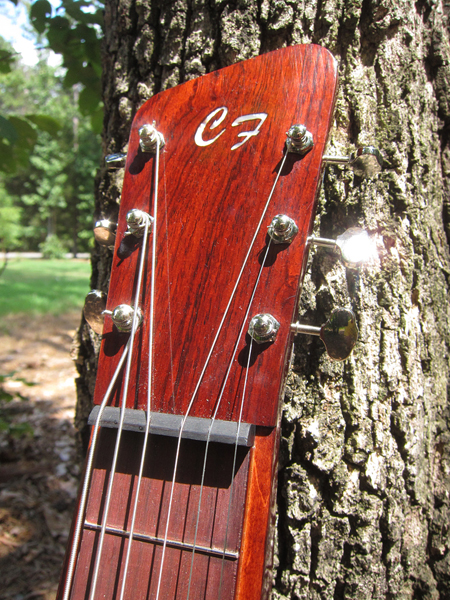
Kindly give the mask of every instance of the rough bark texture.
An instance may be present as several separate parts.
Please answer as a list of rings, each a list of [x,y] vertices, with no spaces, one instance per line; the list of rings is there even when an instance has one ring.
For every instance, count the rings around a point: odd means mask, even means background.
[[[231,3],[209,0],[109,0],[106,5],[106,34],[104,47],[105,153],[124,150],[135,109],[156,92],[226,65],[286,45],[315,42],[328,48],[340,62],[340,88],[331,145],[341,153],[363,143],[375,143],[384,150],[387,169],[373,180],[362,180],[342,167],[328,167],[321,194],[316,233],[333,238],[349,226],[362,225],[376,236],[380,260],[360,273],[350,272],[324,251],[313,252],[299,309],[301,320],[318,325],[337,304],[354,308],[362,337],[352,357],[344,363],[329,362],[317,338],[296,337],[294,367],[289,377],[283,418],[274,599],[450,599],[449,519],[450,515],[450,443],[448,395],[450,236],[449,172],[450,168],[450,1],[444,0],[240,0]],[[81,331],[78,423],[82,427],[94,388],[96,340],[84,325]],[[122,174],[102,171],[98,177],[97,216],[117,214]],[[110,264],[109,250],[96,248],[93,259],[92,286],[107,290]]]

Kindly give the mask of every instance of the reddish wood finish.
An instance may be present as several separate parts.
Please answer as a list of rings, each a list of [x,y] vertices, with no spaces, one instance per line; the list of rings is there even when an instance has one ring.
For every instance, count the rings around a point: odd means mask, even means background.
[[[200,544],[223,548],[230,496],[232,505],[226,549],[239,552],[239,561],[225,560],[221,600],[261,600],[268,597],[267,570],[270,566],[272,524],[278,438],[279,407],[291,337],[290,325],[296,308],[300,279],[306,260],[305,244],[312,225],[322,157],[332,117],[336,87],[336,62],[326,50],[317,46],[297,46],[270,53],[194,80],[153,97],[136,113],[131,132],[108,301],[108,310],[122,303],[133,304],[140,243],[124,236],[126,212],[135,207],[154,215],[154,157],[139,150],[138,130],[143,124],[155,121],[167,144],[161,154],[157,239],[156,298],[151,411],[185,414],[261,216],[262,223],[191,411],[191,416],[210,418],[219,401],[230,360],[232,365],[216,418],[236,421],[239,415],[249,348],[249,335],[237,336],[244,322],[246,332],[250,318],[261,311],[271,313],[282,324],[274,344],[253,345],[243,411],[243,421],[258,425],[254,448],[240,450],[234,485],[230,488],[232,448],[223,444],[211,444],[201,511]],[[142,486],[136,532],[160,537],[165,528],[176,441],[153,435]],[[183,441],[169,538],[185,542],[192,542],[199,495],[199,470],[203,462],[204,443]],[[107,526],[128,528],[135,491],[141,434],[125,433]],[[147,255],[140,305],[145,318],[136,336],[127,407],[147,409],[151,245]],[[133,544],[128,598],[154,599],[161,557],[160,544],[137,540]],[[118,599],[127,541],[122,535],[107,533],[97,598]],[[89,522],[100,523],[111,460],[114,432],[102,432],[86,515]],[[94,401],[100,404],[129,335],[119,334],[108,317],[105,325]],[[192,553],[170,547],[167,552],[161,600],[185,600]],[[197,552],[194,565],[194,583],[189,600],[218,600],[222,560]],[[268,243],[267,228],[273,217],[281,212],[295,219],[300,231],[291,245],[272,245],[247,319],[245,315]],[[72,596],[73,600],[87,599],[98,533],[87,526],[83,531]],[[304,157],[289,153],[266,215],[264,209],[283,157],[287,129],[294,124],[304,124],[313,135],[315,147]],[[237,117],[267,113],[258,133],[233,150],[260,121],[256,119],[235,123]],[[199,126],[215,109],[220,109],[202,131],[202,140],[215,142],[199,147]],[[119,379],[110,404],[119,405],[123,381]]]
[[[210,547],[222,551],[226,547],[227,551],[238,552],[241,544],[242,521],[246,494],[249,458],[249,449],[240,449],[236,474],[231,501],[230,521],[227,532],[227,517],[231,490],[230,485],[234,448],[211,443],[201,504],[201,516],[196,545]],[[141,490],[135,533],[163,538],[167,520],[167,511],[177,439],[152,435],[148,451],[148,457]],[[189,544],[194,542],[205,443],[184,440],[182,444],[181,462],[174,493],[175,514],[169,525],[169,540]],[[129,530],[139,465],[137,460],[142,446],[142,435],[126,432],[122,444],[123,449],[114,481],[112,501],[107,526],[121,530]],[[162,544],[135,539],[132,546],[126,600],[155,599],[158,576],[151,578],[151,572],[159,574]],[[96,593],[97,598],[117,598],[121,588],[124,562],[128,542],[126,536],[110,533],[105,538],[103,557]],[[104,508],[104,501],[111,465],[111,452],[115,439],[115,430],[104,430],[100,441],[97,464],[92,480],[90,497],[86,513],[86,521],[90,524],[100,524]],[[170,598],[184,600],[187,594],[192,552],[168,546],[166,552],[163,584],[160,594],[161,600]],[[216,600],[221,575],[222,561],[220,557],[197,551],[195,556],[192,588],[190,597]],[[73,598],[87,598],[92,578],[92,571],[99,534],[88,526],[84,528],[80,548],[80,557],[74,579]],[[228,559],[224,564],[222,599],[233,598],[238,565],[238,560]]]
[[[152,411],[184,414],[199,377],[274,181],[283,153],[287,131],[292,124],[303,123],[314,136],[314,149],[304,157],[289,155],[198,394],[191,415],[209,418],[214,409],[234,346],[238,341],[238,350],[218,415],[219,420],[237,420],[248,342],[248,337],[237,338],[267,243],[267,228],[275,214],[284,213],[295,219],[300,231],[292,245],[273,245],[253,302],[250,317],[260,312],[270,312],[282,324],[275,344],[257,348],[249,378],[243,421],[265,426],[275,426],[279,394],[283,384],[285,351],[298,296],[299,276],[304,257],[305,242],[311,226],[322,156],[332,115],[336,82],[336,62],[326,50],[317,46],[297,46],[276,51],[213,73],[164,92],[147,101],[135,117],[131,132],[108,300],[109,310],[122,303],[132,304],[140,245],[127,257],[123,235],[126,228],[125,215],[132,208],[139,208],[153,214],[153,196],[154,158],[139,151],[138,130],[143,124],[155,122],[167,141],[161,156],[161,182],[159,188],[157,295],[156,304]],[[139,332],[127,405],[145,409],[147,383],[149,295],[151,254],[150,249],[141,303],[146,317]],[[127,337],[118,333],[107,318],[94,400],[100,403]],[[196,146],[194,139],[198,127],[213,109],[228,107],[228,116],[213,130],[204,130],[205,141],[224,131],[217,141],[205,147]],[[238,134],[255,128],[259,121],[255,120],[233,127],[232,122],[240,116],[263,112],[268,115],[258,134],[234,151],[231,147],[242,140]]]

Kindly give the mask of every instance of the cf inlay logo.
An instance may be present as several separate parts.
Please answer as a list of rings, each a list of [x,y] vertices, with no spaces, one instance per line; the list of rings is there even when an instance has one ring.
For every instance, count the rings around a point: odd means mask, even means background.
[[[226,131],[225,127],[213,138],[204,139],[203,135],[207,127],[211,131],[217,128],[225,119],[228,113],[227,107],[220,107],[211,112],[202,122],[197,129],[194,140],[197,145],[201,147],[207,146],[213,143]],[[237,137],[245,139],[231,146],[231,150],[235,150],[247,142],[250,138],[259,134],[261,127],[268,115],[265,113],[255,113],[241,116],[234,120],[231,126],[235,127],[249,121],[259,121],[256,127],[250,130],[237,133]],[[219,115],[211,124],[210,123],[215,116]]]

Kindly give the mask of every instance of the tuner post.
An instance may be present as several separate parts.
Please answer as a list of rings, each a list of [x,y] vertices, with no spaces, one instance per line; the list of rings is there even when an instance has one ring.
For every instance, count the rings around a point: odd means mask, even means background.
[[[146,225],[149,227],[149,234],[151,231],[152,225],[154,218],[149,215],[145,212],[139,209],[131,209],[126,216],[127,225],[127,229],[124,236],[132,235],[138,238],[143,237]]]
[[[280,327],[280,323],[270,314],[266,313],[262,313],[254,316],[249,323],[248,334],[256,343],[261,344],[274,341]]]
[[[287,138],[286,144],[288,152],[304,155],[311,150],[314,144],[312,134],[308,131],[304,125],[296,124],[291,126],[289,130],[286,132]]]
[[[121,304],[116,307],[113,311],[105,310],[103,311],[103,315],[109,315],[117,329],[121,332],[126,333],[132,330],[133,319],[135,311],[133,307],[125,304]],[[137,315],[138,321],[137,326],[139,327],[142,322],[143,315],[139,307],[137,310]]]
[[[141,151],[145,153],[155,153],[159,142],[159,147],[160,151],[165,145],[165,141],[163,136],[155,127],[155,122],[152,124],[145,124],[139,129],[140,147]]]
[[[275,244],[282,244],[291,243],[297,234],[298,232],[298,228],[294,220],[286,215],[278,214],[273,219],[268,228],[268,234]]]

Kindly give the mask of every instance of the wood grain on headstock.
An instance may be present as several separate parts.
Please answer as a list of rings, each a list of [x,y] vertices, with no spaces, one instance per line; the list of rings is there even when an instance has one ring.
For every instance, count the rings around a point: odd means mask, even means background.
[[[311,230],[322,158],[333,113],[337,79],[336,62],[325,49],[312,45],[287,48],[240,63],[161,93],[148,101],[137,113],[131,131],[107,309],[133,302],[141,244],[126,233],[125,214],[134,207],[153,215],[154,155],[140,151],[138,129],[153,121],[166,140],[160,156],[159,204],[156,249],[157,255],[151,412],[185,414],[261,217],[262,222],[194,403],[190,416],[211,418],[220,396],[225,376],[236,342],[238,348],[217,415],[219,420],[238,421],[249,348],[248,334],[237,340],[268,244],[267,228],[275,214],[286,214],[296,221],[300,231],[291,245],[271,245],[249,314],[271,313],[282,325],[274,344],[253,345],[242,421],[257,426],[254,447],[239,449],[234,486],[230,486],[233,446],[217,443],[210,445],[201,511],[200,545],[227,549],[227,559],[201,550],[196,552],[190,600],[204,599],[219,600],[258,600],[268,597],[270,586],[270,538],[276,477],[279,409],[291,339],[290,326],[296,308],[308,234]],[[154,599],[174,463],[176,439],[153,435],[150,441],[139,506],[136,531],[129,574],[130,587],[125,599]],[[161,600],[186,600],[192,552],[175,545],[193,543],[199,495],[199,469],[203,462],[204,442],[183,441],[174,491],[174,511],[170,526]],[[143,434],[126,432],[115,478],[97,597],[111,600],[119,597],[131,510]],[[71,598],[87,600],[115,434],[112,430],[101,433]],[[145,318],[136,335],[127,406],[146,410],[148,380],[149,294],[152,255],[149,245],[140,304]],[[129,336],[118,332],[108,317],[105,324],[94,402],[100,404]],[[286,132],[294,124],[304,124],[314,137],[314,148],[303,157],[289,152],[267,212],[263,211],[285,153]],[[110,404],[119,405],[123,382],[119,379]]]
[[[152,213],[153,156],[139,151],[138,130],[144,124],[154,122],[167,141],[161,157],[160,206],[158,237],[158,255],[153,386],[154,411],[184,414],[274,181],[277,169],[282,159],[287,131],[293,123],[305,124],[314,137],[314,149],[304,157],[290,154],[246,268],[193,409],[192,416],[209,417],[212,413],[258,271],[267,240],[267,228],[275,214],[284,213],[294,218],[301,232],[290,246],[273,246],[250,313],[270,312],[281,324],[276,343],[260,350],[249,375],[248,394],[243,421],[270,427],[276,424],[280,390],[282,386],[289,328],[296,305],[306,239],[311,227],[322,156],[332,115],[336,80],[336,63],[326,50],[316,46],[296,46],[258,57],[189,82],[151,98],[136,114],[131,133],[108,301],[108,308],[133,301],[139,244],[128,255],[123,240],[126,212],[134,207]],[[147,389],[148,319],[138,333],[138,347],[127,405],[133,408],[144,408]],[[101,400],[127,336],[118,336],[109,319],[106,324],[95,397],[96,404]],[[218,419],[236,421],[248,341],[248,337],[240,342],[236,365],[227,384],[223,406],[219,410]],[[200,125],[211,112],[222,107],[228,108],[226,118],[213,130],[208,126],[225,111],[218,113],[205,128],[202,138],[208,141],[223,131],[216,141],[202,148],[195,144],[195,135]],[[230,149],[244,139],[237,134],[256,128],[260,121],[256,119],[231,127],[237,117],[261,113],[268,114],[259,132],[235,150]],[[148,289],[150,274],[147,270],[142,301],[144,315],[148,315]]]

